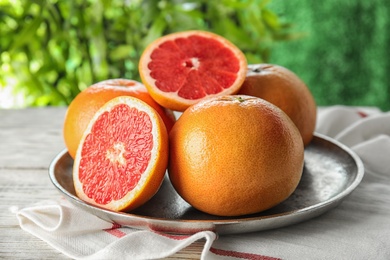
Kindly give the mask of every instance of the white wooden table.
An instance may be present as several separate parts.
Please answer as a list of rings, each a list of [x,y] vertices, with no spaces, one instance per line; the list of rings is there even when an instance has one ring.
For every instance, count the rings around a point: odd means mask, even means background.
[[[61,195],[52,184],[48,175],[48,168],[51,161],[65,147],[62,137],[62,126],[66,108],[52,107],[48,108],[34,108],[18,110],[0,110],[0,238],[0,259],[69,259],[41,240],[22,230],[19,225],[15,214],[15,210],[46,199],[57,199]],[[172,256],[173,259],[199,259],[203,243],[199,241]]]
[[[20,110],[0,110],[0,259],[69,259],[45,242],[21,229],[16,218],[16,210],[47,199],[58,200],[61,196],[60,192],[53,186],[49,178],[48,171],[49,166],[54,157],[65,148],[62,136],[62,126],[66,108],[50,107],[46,108],[32,108]],[[390,194],[387,188],[389,177],[387,173],[380,175],[372,173],[365,176],[362,185],[338,208],[321,217],[296,226],[292,226],[280,231],[264,234],[269,236],[269,241],[260,236],[250,235],[244,239],[248,243],[268,243],[270,247],[275,246],[275,242],[281,239],[281,244],[290,242],[290,247],[296,249],[298,254],[295,259],[299,259],[304,248],[308,256],[310,252],[321,253],[328,256],[343,255],[361,256],[352,258],[338,257],[318,257],[322,259],[390,259],[388,236],[389,232],[388,218],[389,214],[388,202]],[[169,258],[173,259],[199,259],[205,241],[199,240]],[[225,243],[236,242],[235,237],[224,239]],[[316,235],[310,238],[306,237],[307,230]],[[340,221],[337,230],[333,228],[335,221]],[[349,239],[360,242],[362,238],[364,243],[353,244]],[[322,246],[332,249],[328,255],[328,250],[322,250]],[[380,195],[376,192],[378,187],[382,188]],[[279,248],[274,248],[272,252],[278,252]],[[345,238],[344,242],[338,240]],[[303,237],[307,239],[298,240]]]

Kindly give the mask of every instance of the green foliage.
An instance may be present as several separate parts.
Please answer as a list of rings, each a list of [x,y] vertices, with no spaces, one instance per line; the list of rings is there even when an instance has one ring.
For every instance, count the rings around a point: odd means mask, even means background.
[[[26,97],[24,106],[67,105],[83,89],[96,82],[111,78],[126,78],[139,80],[138,69],[138,60],[147,44],[160,36],[177,31],[196,29],[212,31],[229,39],[243,50],[249,63],[267,62],[274,42],[288,40],[297,36],[291,32],[290,24],[282,21],[267,7],[269,0],[225,0],[219,1],[197,0],[176,0],[172,1],[156,0],[134,0],[130,1],[116,0],[74,0],[70,1],[44,0],[20,1],[0,0],[0,48],[1,52],[0,87],[12,86],[16,92],[21,93]]]
[[[360,0],[329,0],[320,2],[308,0],[291,0],[287,1],[274,1],[269,5],[280,17],[294,21],[297,30],[305,32],[307,36],[295,41],[274,44],[271,61],[289,68],[299,75],[309,86],[319,105],[331,105],[338,104],[364,106],[376,106],[384,110],[390,110],[390,24],[390,6],[388,0],[374,0],[370,1]]]

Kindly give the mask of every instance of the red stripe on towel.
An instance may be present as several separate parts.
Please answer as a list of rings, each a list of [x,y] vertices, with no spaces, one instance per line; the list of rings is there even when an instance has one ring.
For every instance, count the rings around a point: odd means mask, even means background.
[[[258,260],[282,260],[279,258],[271,257],[267,256],[249,253],[240,252],[227,250],[219,249],[218,249],[211,247],[210,250],[213,253],[217,255],[224,256],[239,258],[243,259]]]
[[[368,115],[368,114],[362,111],[357,111],[358,115],[363,118],[367,117]]]
[[[102,230],[116,237],[120,238],[126,235],[127,234],[118,229],[122,226],[121,225],[114,223],[113,222],[113,226],[109,229],[106,229]]]

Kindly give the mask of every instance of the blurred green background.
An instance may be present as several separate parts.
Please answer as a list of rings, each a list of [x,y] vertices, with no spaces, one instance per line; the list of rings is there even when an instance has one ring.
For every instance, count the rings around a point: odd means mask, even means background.
[[[386,0],[325,0],[320,2],[305,0],[223,0],[219,1],[197,0],[175,0],[171,1],[155,0],[74,0],[70,1],[42,0],[22,1],[0,0],[0,108],[16,108],[30,106],[67,105],[81,90],[98,81],[119,77],[140,80],[137,71],[138,60],[146,45],[156,38],[171,32],[193,29],[209,30],[226,37],[244,51],[249,63],[269,62],[284,66],[293,71],[307,83],[317,102],[321,106],[339,104],[379,107],[383,110],[390,110],[389,98],[390,92],[389,76],[390,66],[390,8]]]
[[[326,0],[322,1],[300,0],[290,0],[286,1],[272,1],[273,10],[295,24],[295,29],[306,34],[305,36],[295,41],[277,44],[274,46],[271,58],[272,62],[288,67],[303,78],[310,88],[318,103],[322,105],[342,104],[368,106],[377,106],[386,111],[390,109],[390,2],[386,0]]]

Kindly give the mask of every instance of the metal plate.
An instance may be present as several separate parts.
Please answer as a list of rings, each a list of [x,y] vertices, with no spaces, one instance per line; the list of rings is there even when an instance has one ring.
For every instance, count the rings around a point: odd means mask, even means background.
[[[66,151],[61,152],[50,164],[49,175],[52,182],[67,199],[77,206],[82,208],[102,219],[125,226],[142,229],[148,229],[179,234],[190,234],[204,230],[211,230],[220,234],[227,234],[251,232],[278,228],[304,221],[317,216],[336,206],[357,187],[364,175],[364,167],[358,156],[347,147],[327,137],[316,134],[313,140],[305,149],[305,164],[301,181],[293,194],[286,200],[272,209],[256,214],[239,217],[219,217],[203,213],[193,208],[188,204],[176,193],[167,176],[157,194],[147,203],[135,210],[125,213],[109,211],[86,203],[76,197],[73,185],[72,174],[73,160]]]

